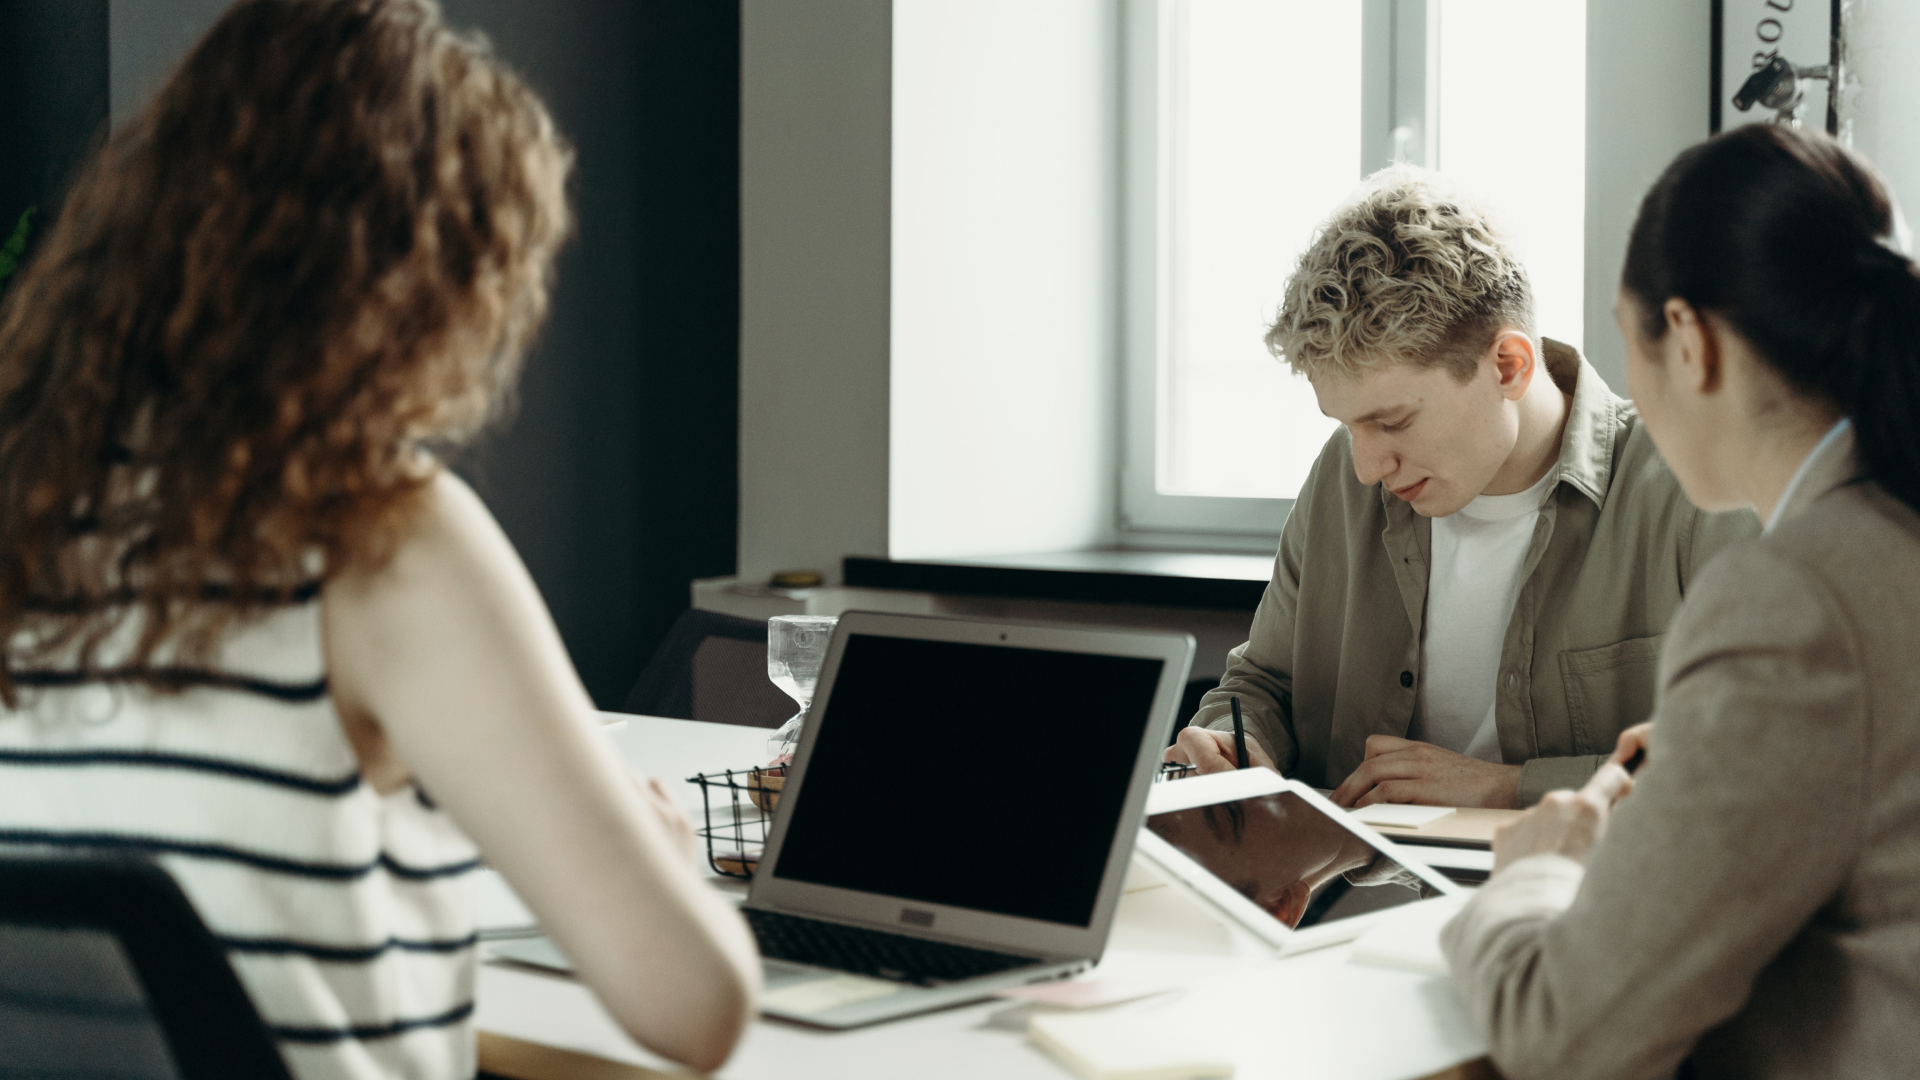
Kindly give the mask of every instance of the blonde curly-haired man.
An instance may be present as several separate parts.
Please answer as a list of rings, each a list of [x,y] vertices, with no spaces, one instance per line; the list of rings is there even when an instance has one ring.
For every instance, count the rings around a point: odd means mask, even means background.
[[[1402,166],[1372,176],[1355,199],[1334,212],[1299,259],[1266,343],[1312,385],[1322,411],[1343,424],[1324,447],[1285,525],[1272,579],[1248,635],[1168,755],[1211,772],[1234,767],[1229,699],[1240,698],[1253,761],[1327,789],[1342,806],[1397,802],[1484,807],[1525,807],[1553,788],[1580,786],[1613,749],[1617,733],[1650,715],[1659,642],[1690,581],[1713,553],[1760,528],[1751,512],[1708,516],[1690,506],[1627,402],[1615,396],[1574,348],[1537,335],[1528,275],[1488,216],[1430,172]]]

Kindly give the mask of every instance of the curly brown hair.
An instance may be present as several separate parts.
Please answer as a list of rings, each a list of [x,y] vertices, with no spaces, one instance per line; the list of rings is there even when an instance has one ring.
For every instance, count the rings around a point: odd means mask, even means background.
[[[571,225],[564,189],[573,158],[540,100],[478,40],[450,32],[433,0],[239,0],[212,26],[142,112],[116,131],[78,180],[43,248],[0,307],[0,641],[8,642],[0,698],[15,703],[15,671],[52,658],[90,668],[98,644],[132,615],[139,628],[129,671],[143,670],[164,642],[172,665],[204,663],[226,627],[313,588],[328,574],[386,559],[437,466],[424,446],[466,438],[482,426],[515,376],[524,345],[543,317],[554,255]]]
[[[1484,351],[1503,327],[1534,331],[1533,299],[1527,273],[1490,217],[1437,174],[1414,166],[1397,164],[1370,176],[1355,199],[1335,211],[1300,257],[1286,287],[1282,308],[1265,339],[1271,353],[1284,358],[1295,372],[1312,377],[1326,372],[1352,378],[1371,368],[1398,363],[1442,367],[1463,382],[1471,378]]]

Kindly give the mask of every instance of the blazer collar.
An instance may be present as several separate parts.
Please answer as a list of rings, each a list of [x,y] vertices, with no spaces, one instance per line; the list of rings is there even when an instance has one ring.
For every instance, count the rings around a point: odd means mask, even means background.
[[[1856,479],[1859,474],[1855,437],[1850,422],[1844,419],[1836,424],[1808,455],[1790,482],[1764,531],[1770,533],[1785,521],[1801,513],[1826,494]]]

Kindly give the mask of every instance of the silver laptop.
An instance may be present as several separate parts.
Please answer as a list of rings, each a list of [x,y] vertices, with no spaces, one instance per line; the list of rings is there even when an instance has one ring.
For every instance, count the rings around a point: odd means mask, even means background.
[[[824,1027],[853,1027],[983,998],[1008,987],[1069,976],[1095,964],[1104,950],[1161,750],[1166,745],[1196,646],[1190,635],[853,612],[841,617],[826,659],[811,710],[744,908],[765,956],[764,1014]],[[532,962],[539,943],[494,953]]]
[[[745,906],[766,958],[765,1013],[822,1026],[854,1026],[976,999],[1007,987],[1070,975],[1094,964],[1103,952],[1155,770],[1189,672],[1195,642],[1185,633],[1135,632],[849,612],[838,624],[798,752]]]

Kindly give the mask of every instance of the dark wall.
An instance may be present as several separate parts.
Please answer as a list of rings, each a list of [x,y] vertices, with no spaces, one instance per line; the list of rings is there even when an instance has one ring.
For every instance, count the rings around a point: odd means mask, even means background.
[[[525,373],[517,415],[460,463],[518,545],[551,605],[582,676],[601,707],[618,707],[652,649],[687,602],[691,578],[732,573],[735,559],[737,469],[738,151],[738,5],[692,0],[594,0],[533,4],[517,0],[444,0],[450,22],[482,29],[544,96],[580,155],[574,192],[578,233],[561,260],[553,313]]]
[[[578,223],[575,238],[562,255],[550,319],[529,357],[516,411],[456,463],[491,505],[539,584],[587,687],[601,707],[618,707],[649,654],[686,603],[691,578],[732,573],[736,553],[739,5],[711,0],[442,0],[451,24],[481,30],[544,97],[579,154],[573,192]],[[218,0],[112,0],[113,100],[117,118],[135,108],[224,5]]]
[[[96,140],[104,135],[108,114],[107,0],[3,0],[0,4],[0,244],[10,236],[21,213],[28,207],[38,207],[30,235],[37,241],[58,211],[62,192]]]
[[[643,34],[637,64],[640,74],[642,168],[633,200],[642,210],[639,267],[641,385],[637,423],[641,462],[635,494],[640,510],[638,632],[630,648],[636,656],[650,653],[689,604],[692,579],[734,574],[738,551],[740,228],[740,4],[719,0],[649,0],[641,5]],[[607,684],[595,697],[605,707],[622,705],[628,686]]]
[[[739,360],[739,13],[733,4],[616,0],[531,4],[517,0],[444,0],[449,22],[482,30],[540,91],[581,156],[573,194],[579,231],[562,257],[553,313],[529,362],[514,419],[461,461],[461,469],[497,513],[540,584],[595,701],[615,708],[686,601],[690,578],[733,573]]]

